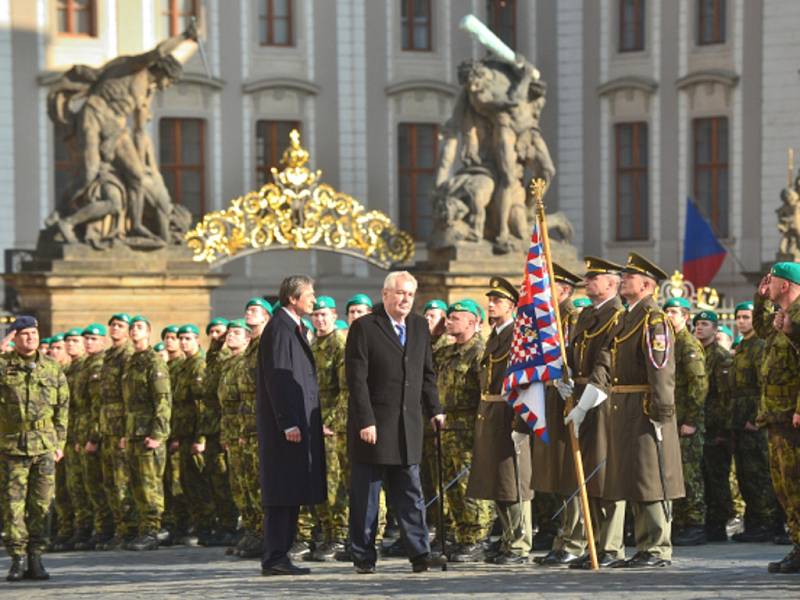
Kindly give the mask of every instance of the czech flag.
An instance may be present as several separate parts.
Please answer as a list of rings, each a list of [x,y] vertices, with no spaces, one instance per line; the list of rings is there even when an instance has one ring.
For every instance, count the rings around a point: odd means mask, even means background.
[[[701,214],[692,199],[688,197],[687,205],[683,259],[683,274],[685,278],[693,283],[696,288],[704,287],[710,284],[722,265],[727,252],[717,239],[710,225]]]

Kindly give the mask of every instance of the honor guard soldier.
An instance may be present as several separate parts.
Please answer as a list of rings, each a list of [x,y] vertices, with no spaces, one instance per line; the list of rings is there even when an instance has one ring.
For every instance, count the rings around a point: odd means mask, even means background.
[[[42,564],[41,557],[47,546],[48,511],[54,496],[55,478],[55,464],[62,459],[68,424],[69,391],[66,378],[59,365],[37,349],[39,345],[38,321],[30,316],[19,316],[9,328],[15,335],[15,348],[0,358],[0,484],[0,493],[3,497],[3,531],[5,547],[12,560],[6,580],[14,582],[25,578],[39,580],[49,579],[49,575]]]
[[[345,309],[347,324],[349,327],[358,318],[372,312],[373,308],[373,303],[370,297],[363,293],[357,293],[347,301]]]
[[[531,456],[528,438],[530,429],[514,412],[501,393],[513,338],[514,313],[519,297],[517,289],[508,281],[500,277],[492,277],[488,293],[488,316],[493,328],[481,361],[481,399],[476,417],[472,467],[467,489],[468,497],[495,501],[495,508],[502,525],[502,535],[498,543],[487,551],[487,559],[497,564],[527,564],[532,545],[531,507],[532,492],[529,486],[531,475]]]
[[[428,324],[430,334],[433,348],[434,362],[436,362],[436,355],[438,351],[449,343],[448,337],[446,334],[446,319],[448,310],[448,306],[442,299],[434,299],[429,301],[424,305],[423,314]]]
[[[672,545],[684,546],[704,544],[707,540],[705,527],[706,519],[705,485],[703,471],[703,458],[705,426],[705,402],[708,391],[708,378],[706,374],[706,360],[702,344],[688,329],[691,305],[683,296],[668,299],[663,307],[675,334],[675,361],[676,365],[675,390],[676,420],[678,425],[686,496],[674,503]]]
[[[674,334],[654,297],[659,282],[668,277],[661,269],[639,254],[631,253],[624,268],[621,294],[627,303],[627,309],[613,329],[610,343],[600,353],[597,364],[576,408],[566,418],[579,425],[587,411],[607,400],[610,410],[606,413],[607,459],[603,484],[603,500],[632,502],[637,553],[624,563],[617,561],[611,567],[664,567],[671,564],[671,501],[684,496],[684,488],[674,402]],[[623,519],[619,518],[619,531],[621,535]]]

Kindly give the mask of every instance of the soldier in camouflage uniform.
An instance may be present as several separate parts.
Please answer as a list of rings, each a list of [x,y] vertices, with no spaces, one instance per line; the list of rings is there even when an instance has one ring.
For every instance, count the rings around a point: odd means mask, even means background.
[[[206,392],[205,382],[206,364],[199,346],[199,330],[193,323],[181,326],[178,333],[181,350],[185,357],[177,369],[172,397],[171,432],[169,446],[170,452],[180,454],[180,483],[188,504],[190,522],[198,538],[198,542],[204,545],[208,542],[213,527],[214,515],[214,506],[209,486],[205,474],[206,459],[204,454],[206,439],[200,432]]]
[[[675,361],[676,365],[675,392],[676,417],[678,426],[686,497],[675,502],[673,509],[673,528],[672,539],[673,545],[683,546],[704,544],[707,540],[705,528],[706,510],[703,468],[704,432],[704,406],[708,391],[708,378],[706,374],[705,353],[699,340],[689,331],[688,324],[691,305],[684,297],[670,298],[663,306],[675,334]]]
[[[171,394],[167,367],[158,353],[150,347],[149,341],[151,326],[147,319],[138,315],[131,320],[130,335],[134,349],[123,370],[122,387],[125,414],[125,444],[128,455],[130,482],[138,516],[138,536],[124,547],[128,550],[140,551],[158,549],[158,538],[164,506],[163,478],[166,461],[166,443],[168,439],[171,407]]]
[[[98,549],[120,549],[135,537],[137,527],[129,481],[129,470],[127,453],[122,442],[125,434],[125,419],[121,385],[124,366],[133,351],[129,338],[131,318],[127,313],[116,313],[108,322],[108,331],[113,345],[105,351],[99,384],[91,387],[91,427],[85,449],[90,454],[100,452],[103,483],[107,500],[113,516],[115,533],[113,539]]]
[[[69,390],[65,375],[58,364],[37,350],[39,343],[38,322],[32,317],[20,315],[11,326],[11,331],[15,332],[15,349],[0,358],[0,462],[0,493],[3,497],[3,532],[5,546],[12,560],[7,581],[20,581],[23,577],[38,580],[48,579],[49,575],[42,565],[41,556],[47,546],[47,521],[49,508],[53,499],[55,483],[55,464],[62,459],[68,424]]]
[[[76,328],[68,331],[65,335],[65,350],[70,359],[70,363],[64,370],[70,391],[70,408],[64,459],[56,464],[56,476],[55,507],[58,523],[57,534],[50,548],[55,551],[74,550],[75,540],[83,538],[88,539],[91,533],[92,521],[91,505],[88,500],[84,486],[80,460],[80,450],[75,441],[74,392],[76,378],[84,359],[84,349],[82,329]]]
[[[373,303],[370,297],[363,293],[358,293],[349,299],[346,305],[346,309],[347,325],[350,326],[358,318],[372,312],[373,308]]]
[[[760,285],[754,301],[753,325],[757,335],[767,341],[761,370],[762,382],[761,395],[756,425],[767,430],[768,436],[770,470],[775,493],[785,513],[790,538],[794,546],[783,560],[769,563],[768,572],[800,573],[800,430],[800,338],[797,334],[800,329],[800,263],[775,263]]]
[[[476,333],[475,325],[480,313],[476,304],[470,300],[462,300],[447,307],[446,334],[452,336],[455,342],[441,351],[436,367],[440,400],[446,416],[447,427],[443,433],[442,451],[443,480],[448,483],[466,467],[471,466],[476,414],[481,395],[480,381],[481,361],[485,348],[483,341]],[[452,532],[455,543],[449,554],[449,559],[454,562],[471,562],[484,560],[484,546],[482,542],[488,534],[492,518],[491,506],[484,500],[468,497],[466,493],[468,477],[464,476],[447,492],[444,506],[446,512],[447,530]]]
[[[734,449],[733,450],[739,487],[745,503],[744,531],[733,535],[732,539],[739,542],[764,542],[772,539],[777,519],[777,505],[769,473],[768,446],[766,432],[759,430],[755,424],[761,390],[761,367],[764,355],[765,341],[756,335],[753,328],[753,314],[754,306],[752,302],[742,302],[735,307],[735,317],[737,329],[742,336],[733,359],[731,371],[731,406]]]
[[[55,361],[64,369],[69,365],[70,359],[66,351],[65,341],[65,337],[63,333],[58,333],[50,338],[50,345],[48,351],[48,357]]]
[[[727,541],[726,523],[735,515],[734,511],[729,480],[732,459],[731,446],[730,383],[730,369],[732,357],[716,340],[718,316],[714,311],[705,310],[696,314],[693,320],[696,336],[703,345],[706,359],[706,371],[709,383],[705,404],[705,442],[703,454],[703,468],[706,498],[706,533],[708,541]]]
[[[221,410],[218,390],[224,362],[230,355],[230,351],[224,343],[228,325],[227,319],[216,317],[206,326],[206,333],[211,340],[206,357],[206,372],[204,402],[199,425],[201,436],[205,438],[205,446],[202,452],[206,463],[204,474],[212,494],[216,520],[213,534],[206,543],[211,546],[230,546],[236,542],[236,529],[238,517],[230,486],[228,452],[222,445],[220,439],[220,430]]]

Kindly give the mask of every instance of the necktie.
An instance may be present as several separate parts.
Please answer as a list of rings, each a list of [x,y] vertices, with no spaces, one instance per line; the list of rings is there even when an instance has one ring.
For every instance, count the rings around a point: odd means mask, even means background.
[[[406,329],[405,325],[395,324],[395,328],[401,345],[405,347],[406,337]]]

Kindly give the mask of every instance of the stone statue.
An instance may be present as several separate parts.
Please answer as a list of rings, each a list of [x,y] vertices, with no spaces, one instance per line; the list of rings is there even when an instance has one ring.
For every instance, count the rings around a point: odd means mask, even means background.
[[[197,27],[192,23],[183,33],[163,41],[152,50],[138,55],[117,57],[99,68],[77,65],[68,70],[52,87],[48,95],[48,111],[57,131],[67,145],[74,159],[77,175],[70,184],[55,210],[45,221],[46,232],[53,240],[69,244],[86,243],[100,249],[108,247],[116,240],[123,240],[131,246],[152,248],[180,242],[192,220],[185,208],[173,204],[158,167],[152,141],[146,127],[152,117],[151,106],[155,94],[177,81],[183,74],[182,66],[198,47]]]
[[[778,223],[778,231],[782,234],[778,253],[785,259],[800,261],[800,174],[795,178],[793,186],[784,188],[781,192],[782,205],[776,210]]]
[[[458,81],[462,88],[451,117],[443,128],[443,142],[436,175],[436,189],[433,196],[435,221],[431,247],[443,247],[461,241],[479,242],[485,239],[491,242],[497,254],[527,247],[530,230],[528,226],[529,210],[525,182],[526,176],[543,178],[548,186],[555,174],[555,168],[548,149],[539,129],[539,118],[545,103],[546,84],[540,79],[539,71],[521,55],[515,54],[474,17],[470,15],[462,21],[462,27],[474,34],[492,53],[479,61],[466,61],[458,67]],[[457,160],[459,168],[452,172]]]

